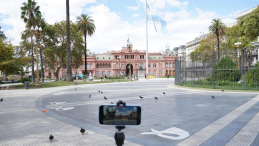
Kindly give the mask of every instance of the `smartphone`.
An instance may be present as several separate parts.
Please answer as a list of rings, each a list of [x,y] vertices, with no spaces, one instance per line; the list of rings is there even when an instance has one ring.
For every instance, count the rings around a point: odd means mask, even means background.
[[[99,110],[99,123],[103,125],[140,125],[141,123],[141,106],[139,105],[132,104],[128,104],[125,106],[118,106],[114,104],[109,104],[105,105],[100,105]]]

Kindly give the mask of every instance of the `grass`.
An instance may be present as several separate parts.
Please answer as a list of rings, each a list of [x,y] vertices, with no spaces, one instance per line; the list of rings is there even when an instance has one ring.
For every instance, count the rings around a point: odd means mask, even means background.
[[[67,86],[71,86],[71,83],[66,81],[54,81],[52,82],[40,82],[41,87],[35,87],[35,83],[30,83],[30,88],[28,89],[32,89],[47,88],[54,87]],[[73,81],[78,83],[78,85],[89,84],[97,84],[108,83],[112,83],[116,81],[116,80],[119,81],[119,79],[109,79],[106,81],[90,81],[84,82],[81,80],[77,80]],[[25,89],[23,84],[18,84],[20,85],[16,85],[10,86],[11,91],[12,90],[15,89]],[[127,82],[130,80],[124,79],[120,79],[122,83],[123,82]]]
[[[175,78],[175,76],[169,76],[169,78]],[[161,77],[164,78],[168,78],[166,77]]]

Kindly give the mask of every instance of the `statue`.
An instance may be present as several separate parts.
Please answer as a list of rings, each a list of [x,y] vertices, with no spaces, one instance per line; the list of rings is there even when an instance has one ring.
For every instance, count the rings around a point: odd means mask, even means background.
[[[89,81],[93,81],[93,79],[91,75],[91,71],[88,79]]]

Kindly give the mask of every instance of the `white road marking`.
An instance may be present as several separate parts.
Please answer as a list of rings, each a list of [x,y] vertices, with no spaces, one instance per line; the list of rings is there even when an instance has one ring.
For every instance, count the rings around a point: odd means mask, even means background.
[[[189,137],[189,133],[187,131],[174,127],[167,129],[163,131],[158,131],[151,128],[151,131],[153,132],[145,132],[140,134],[154,134],[161,137],[173,140],[181,140],[186,138]],[[179,136],[172,136],[164,135],[163,133],[170,134],[174,134]]]
[[[55,110],[59,111],[70,110],[74,109],[74,107],[60,107],[62,108],[58,108]]]
[[[52,105],[63,104],[67,103],[65,102],[48,102]]]

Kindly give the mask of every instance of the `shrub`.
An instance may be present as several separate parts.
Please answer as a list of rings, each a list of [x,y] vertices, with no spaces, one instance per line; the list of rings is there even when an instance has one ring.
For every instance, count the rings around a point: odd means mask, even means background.
[[[213,71],[211,76],[213,79],[213,81],[223,80],[228,81],[234,81],[236,82],[240,80],[241,76],[241,72],[238,68],[237,64],[235,64],[229,56],[225,56],[227,57],[223,57],[219,62],[218,61],[214,67],[214,71]]]
[[[30,81],[31,83],[31,79],[28,77],[23,77],[25,78],[21,79],[21,83],[24,83],[24,81]]]
[[[0,79],[0,84],[4,84],[3,83]]]
[[[246,81],[249,85],[254,86],[258,86],[259,84],[259,63],[255,63],[257,64],[251,66],[250,70],[248,70],[248,72],[246,74]]]
[[[107,77],[107,79],[124,79],[124,77],[122,76],[111,76]]]

